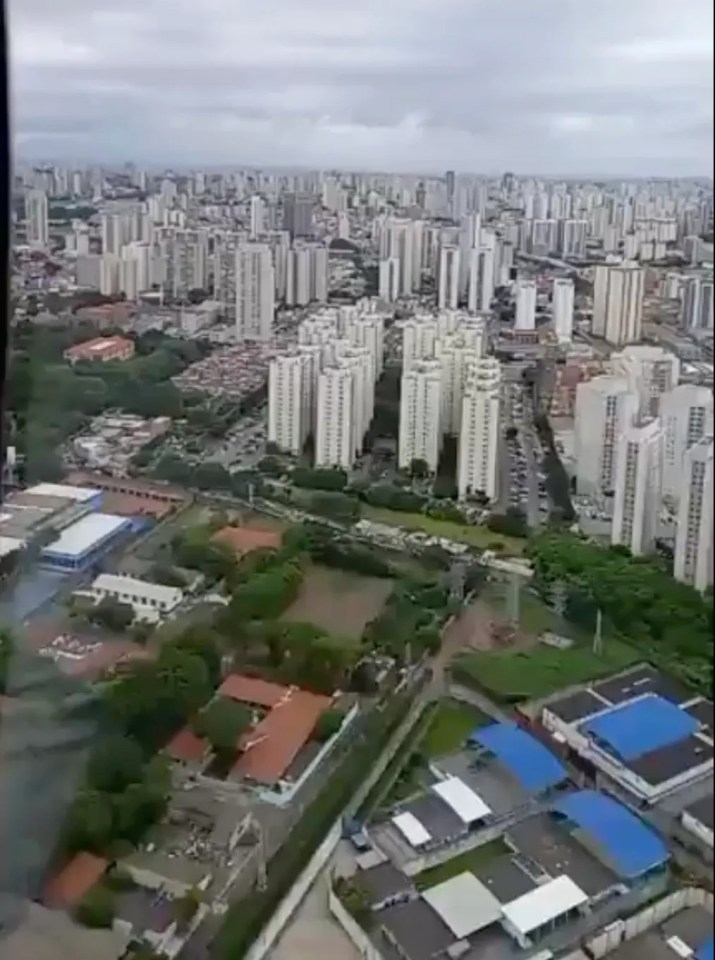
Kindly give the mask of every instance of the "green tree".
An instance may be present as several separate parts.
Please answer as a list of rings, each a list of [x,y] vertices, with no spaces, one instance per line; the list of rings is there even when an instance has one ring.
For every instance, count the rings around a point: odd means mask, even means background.
[[[115,899],[113,893],[100,884],[89,891],[75,909],[75,919],[85,927],[98,929],[111,928],[115,917]]]
[[[189,927],[201,906],[203,901],[200,890],[194,887],[190,889],[180,898],[174,901],[174,914],[179,930],[184,931]]]
[[[429,476],[430,471],[429,466],[426,460],[420,458],[416,458],[411,461],[409,472],[412,477],[416,479],[423,479]]]
[[[87,789],[80,792],[71,808],[65,829],[65,845],[69,851],[87,850],[99,853],[105,852],[113,837],[114,822],[111,796],[92,789]]]
[[[240,737],[252,727],[252,716],[250,710],[244,705],[225,697],[217,697],[202,711],[198,714],[193,724],[193,728],[197,735],[208,740],[213,750],[220,756],[233,756],[236,752]]]
[[[91,613],[91,618],[93,622],[100,624],[112,632],[120,633],[126,630],[134,620],[134,612],[132,606],[110,597],[104,597],[97,605]]]
[[[333,708],[325,711],[319,718],[312,733],[312,738],[320,743],[324,743],[331,739],[340,730],[345,718],[344,712],[338,709]]]
[[[123,790],[130,784],[142,781],[144,773],[144,757],[140,745],[130,737],[114,735],[100,742],[94,750],[89,761],[87,777],[89,786],[96,791],[115,793]]]

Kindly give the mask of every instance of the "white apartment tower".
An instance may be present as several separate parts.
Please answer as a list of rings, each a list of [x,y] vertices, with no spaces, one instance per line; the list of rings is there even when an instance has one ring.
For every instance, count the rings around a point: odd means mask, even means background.
[[[670,391],[678,384],[680,373],[680,361],[678,357],[660,347],[648,345],[629,345],[619,352],[611,354],[611,367],[614,375],[626,377],[631,388],[639,397],[639,412],[642,417],[649,418],[658,416],[661,396]]]
[[[575,452],[577,493],[597,498],[615,491],[617,448],[619,438],[627,428],[631,426],[638,410],[638,397],[631,391],[625,378],[601,376],[578,385],[576,393],[575,414]]]
[[[478,493],[482,493],[492,502],[498,498],[498,455],[500,436],[500,365],[494,358],[484,358],[470,364],[463,395],[458,447],[457,480],[459,499]]]
[[[434,358],[435,344],[439,332],[437,321],[431,317],[415,317],[405,322],[402,335],[403,347],[402,368],[404,373],[408,373],[414,363],[420,360]]]
[[[460,250],[458,246],[452,245],[443,245],[440,252],[439,268],[437,282],[437,300],[439,309],[457,309],[459,297],[460,261]]]
[[[370,354],[373,383],[377,381],[382,372],[384,351],[384,318],[378,314],[359,314],[346,322],[345,335],[354,346],[366,348]]]
[[[662,396],[660,402],[660,417],[664,431],[663,454],[663,494],[673,502],[678,502],[685,487],[686,452],[705,437],[713,436],[713,395],[711,389],[693,384],[681,384]]]
[[[568,278],[556,278],[553,283],[552,296],[552,309],[553,327],[556,338],[559,343],[570,343],[573,336],[574,306],[574,285],[572,280]]]
[[[402,375],[401,389],[398,463],[399,469],[408,469],[413,460],[424,460],[432,472],[436,472],[441,446],[441,428],[440,424],[441,402],[441,368],[438,360],[420,360],[414,362],[409,370]]]
[[[495,287],[495,252],[492,246],[483,245],[469,251],[469,256],[467,290],[467,304],[469,312],[486,312],[490,309]]]
[[[681,325],[687,330],[713,330],[715,315],[715,306],[714,285],[712,277],[706,278],[700,275],[694,275],[686,278],[682,288],[681,301]]]
[[[466,381],[472,364],[480,360],[484,354],[483,345],[478,338],[463,335],[462,330],[437,339],[435,347],[435,356],[440,361],[441,375],[441,430],[444,435],[459,435],[462,413],[462,401]]]
[[[701,592],[713,583],[713,534],[714,462],[713,437],[707,437],[698,442],[688,450],[685,457],[684,484],[677,521],[674,569],[675,578],[691,585]]]
[[[286,305],[291,306],[304,306],[313,301],[326,303],[328,290],[328,249],[323,246],[297,246],[287,252]]]
[[[534,331],[536,326],[535,322],[537,293],[536,284],[533,280],[522,279],[517,282],[516,289],[516,303],[515,330],[520,331]]]
[[[250,340],[267,341],[271,339],[275,308],[274,271],[270,246],[262,244],[241,244],[236,251],[236,333],[239,341]]]
[[[617,346],[636,342],[640,339],[642,322],[645,278],[645,270],[630,261],[619,264],[598,266],[595,272],[592,332]]]
[[[379,297],[387,303],[393,303],[400,297],[400,260],[396,257],[391,257],[380,261],[379,265],[378,280],[378,289]]]
[[[30,190],[26,196],[26,230],[28,244],[32,246],[45,247],[49,246],[49,211],[47,195],[43,190]]]
[[[353,438],[353,389],[354,379],[352,371],[346,367],[336,365],[325,368],[319,376],[318,381],[315,447],[315,463],[317,467],[339,467],[350,469],[354,461],[355,444]]]
[[[268,441],[277,445],[281,450],[297,455],[301,453],[309,431],[308,412],[306,408],[307,395],[304,380],[309,374],[308,367],[309,362],[307,356],[298,354],[279,356],[271,360],[269,367],[268,390]]]
[[[611,542],[628,547],[635,556],[650,553],[654,546],[660,509],[662,458],[662,429],[659,420],[655,419],[644,425],[627,427],[618,440],[615,492]]]

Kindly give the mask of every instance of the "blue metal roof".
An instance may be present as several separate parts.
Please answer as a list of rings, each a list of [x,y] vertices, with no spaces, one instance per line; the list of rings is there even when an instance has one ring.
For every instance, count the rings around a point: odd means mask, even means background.
[[[715,945],[713,936],[710,936],[698,949],[695,954],[695,960],[715,960]]]
[[[581,728],[626,762],[635,760],[642,756],[655,750],[670,746],[692,735],[698,728],[698,723],[693,717],[662,697],[652,694],[630,703],[624,704],[586,721]]]
[[[611,797],[593,790],[584,790],[565,796],[552,806],[552,811],[565,817],[590,835],[607,853],[609,860],[624,879],[633,879],[667,862],[670,856],[667,848],[659,836],[636,815]]]
[[[477,728],[469,737],[470,743],[479,745],[491,752],[505,765],[526,791],[537,793],[562,782],[568,778],[567,772],[558,760],[537,740],[513,723],[497,723],[483,728]]]

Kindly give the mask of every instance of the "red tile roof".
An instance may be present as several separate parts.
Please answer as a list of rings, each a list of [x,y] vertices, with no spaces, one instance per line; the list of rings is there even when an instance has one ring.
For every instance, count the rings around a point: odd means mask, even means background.
[[[58,908],[72,907],[81,901],[89,890],[101,879],[109,866],[110,861],[106,859],[87,852],[80,852],[49,882],[45,891],[44,899],[47,906]]]
[[[165,752],[174,760],[188,763],[201,761],[208,751],[205,741],[194,733],[190,727],[185,727],[172,738],[165,748]]]
[[[331,698],[292,688],[288,693],[243,739],[242,752],[231,772],[263,784],[273,784],[283,777],[310,736],[318,719],[332,703]]]
[[[214,540],[232,548],[240,555],[244,555],[258,549],[279,549],[281,545],[281,535],[275,531],[257,528],[228,526],[217,532],[214,536]]]
[[[260,679],[237,674],[230,674],[223,682],[218,690],[218,694],[244,703],[271,709],[284,697],[288,694],[289,688]]]

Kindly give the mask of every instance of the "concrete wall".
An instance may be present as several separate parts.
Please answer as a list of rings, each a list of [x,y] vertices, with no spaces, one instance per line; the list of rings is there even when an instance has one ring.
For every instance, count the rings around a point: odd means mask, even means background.
[[[626,920],[617,920],[610,925],[608,929],[600,933],[586,942],[585,947],[589,955],[598,960],[615,950],[622,943],[634,938],[666,920],[682,910],[697,905],[703,906],[712,913],[713,907],[713,895],[702,889],[689,887],[670,894]]]
[[[366,960],[384,960],[382,955],[372,942],[366,933],[348,912],[331,888],[328,899],[329,910],[339,923],[362,957]]]

